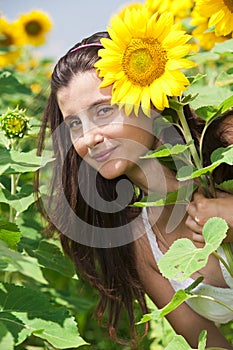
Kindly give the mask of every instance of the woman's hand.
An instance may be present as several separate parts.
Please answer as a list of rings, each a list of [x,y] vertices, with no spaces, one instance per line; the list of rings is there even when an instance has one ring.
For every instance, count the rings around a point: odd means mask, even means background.
[[[229,227],[227,237],[224,241],[233,242],[233,195],[221,191],[217,191],[217,198],[207,198],[202,194],[198,192],[194,194],[193,201],[188,204],[187,210],[188,216],[186,222],[186,224],[193,233],[193,240],[197,242],[203,243],[204,241],[202,234],[203,227],[207,220],[212,217],[220,217],[226,220]]]

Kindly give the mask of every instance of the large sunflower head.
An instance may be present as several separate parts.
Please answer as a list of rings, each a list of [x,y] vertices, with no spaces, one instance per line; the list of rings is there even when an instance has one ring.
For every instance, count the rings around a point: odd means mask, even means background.
[[[112,18],[111,22],[111,26],[108,30],[111,39],[103,38],[101,42],[104,48],[99,50],[100,59],[95,65],[99,75],[103,79],[100,87],[105,87],[109,85],[113,85],[112,94],[112,103],[116,103],[120,106],[124,105],[126,114],[130,114],[134,108],[136,116],[140,106],[146,115],[150,115],[151,102],[159,111],[169,106],[168,101],[168,96],[180,96],[190,82],[180,70],[193,67],[194,63],[182,57],[189,53],[190,47],[187,42],[191,37],[178,29],[174,26],[172,14],[167,12],[160,15],[156,14],[149,16],[147,7],[127,9],[124,14],[124,17],[117,15]]]
[[[23,14],[19,17],[18,21],[21,25],[23,29],[25,44],[30,44],[36,46],[37,46],[41,45],[45,43],[46,37],[47,32],[51,29],[52,25],[52,23],[48,15],[40,11],[33,11],[27,14]]]

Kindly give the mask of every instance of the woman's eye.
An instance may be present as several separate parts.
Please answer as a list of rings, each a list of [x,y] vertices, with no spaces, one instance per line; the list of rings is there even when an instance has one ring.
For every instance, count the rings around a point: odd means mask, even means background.
[[[69,128],[72,129],[77,128],[81,126],[81,121],[78,119],[76,119],[72,121],[69,123]]]
[[[99,108],[97,111],[97,115],[100,116],[107,117],[105,116],[110,116],[114,111],[114,106],[106,106]]]

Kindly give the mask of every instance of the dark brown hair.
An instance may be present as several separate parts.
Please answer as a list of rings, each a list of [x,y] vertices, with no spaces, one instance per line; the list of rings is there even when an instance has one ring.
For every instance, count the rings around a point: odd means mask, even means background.
[[[204,137],[203,144],[203,152],[204,166],[211,164],[211,155],[215,149],[222,147],[226,147],[233,144],[233,110],[228,110],[213,121],[208,127]],[[213,176],[216,183],[220,183],[229,179],[233,179],[233,166],[224,163],[217,167],[213,173]]]
[[[51,82],[51,90],[45,111],[39,138],[39,154],[42,151],[48,122],[53,136],[53,146],[56,163],[53,173],[51,188],[51,202],[55,220],[59,228],[61,242],[64,250],[74,262],[79,274],[86,279],[95,288],[99,291],[100,299],[96,311],[97,318],[101,321],[105,313],[107,313],[107,326],[110,336],[117,341],[116,330],[122,309],[127,310],[131,331],[132,347],[135,339],[135,330],[134,301],[137,300],[143,314],[148,312],[144,296],[144,292],[137,273],[134,253],[133,242],[119,247],[109,248],[101,248],[83,245],[70,238],[70,212],[63,203],[62,196],[63,190],[70,207],[79,217],[90,224],[91,231],[84,234],[95,234],[95,226],[108,228],[124,226],[136,215],[138,215],[138,211],[128,206],[114,213],[107,213],[92,208],[85,200],[79,190],[78,179],[81,160],[71,143],[69,129],[64,125],[62,115],[57,102],[57,93],[60,88],[68,85],[72,77],[79,72],[85,72],[93,69],[94,64],[98,59],[98,47],[93,46],[71,52],[74,48],[84,44],[99,42],[101,38],[109,36],[105,31],[93,35],[74,46],[71,50],[59,60],[53,71]],[[88,196],[92,196],[91,184],[96,181],[99,194],[107,203],[117,198],[116,187],[119,179],[109,180],[105,179],[83,161],[82,165],[86,183],[85,189]],[[51,227],[54,228],[51,218],[47,217]],[[59,129],[55,137],[53,132]],[[130,235],[131,231],[124,233]],[[77,233],[80,227],[76,227]]]

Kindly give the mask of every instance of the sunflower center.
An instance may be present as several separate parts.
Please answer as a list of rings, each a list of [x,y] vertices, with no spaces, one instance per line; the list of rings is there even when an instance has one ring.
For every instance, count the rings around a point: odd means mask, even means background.
[[[223,0],[224,3],[230,11],[232,14],[233,12],[233,0]]]
[[[42,28],[40,24],[36,21],[29,21],[26,25],[25,27],[27,34],[34,36],[36,36],[41,33]]]
[[[5,33],[2,33],[0,36],[0,47],[8,47],[13,44],[13,42],[12,38],[9,34]]]
[[[137,85],[144,86],[150,85],[155,79],[157,79],[164,73],[167,60],[166,50],[164,50],[160,43],[155,39],[149,38],[139,38],[131,40],[124,53],[122,63],[123,70],[126,75],[131,82]]]

